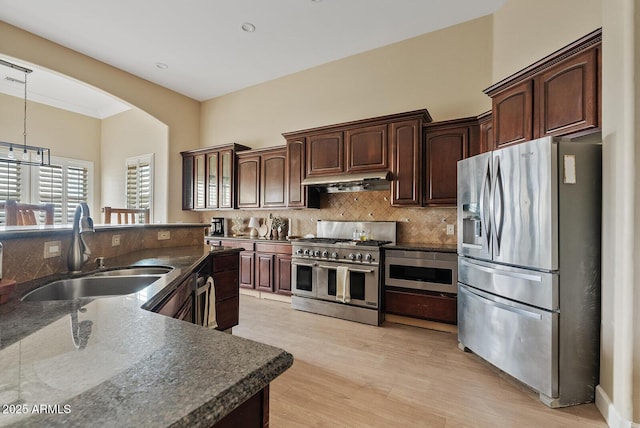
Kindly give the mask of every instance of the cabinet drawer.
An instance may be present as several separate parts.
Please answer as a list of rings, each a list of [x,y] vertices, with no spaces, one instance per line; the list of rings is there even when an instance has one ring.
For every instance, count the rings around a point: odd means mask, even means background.
[[[291,244],[281,244],[259,243],[255,243],[255,251],[257,252],[277,254],[285,254],[289,255],[292,253]]]
[[[218,326],[218,330],[225,330],[234,326],[238,324],[239,320],[238,316],[239,312],[239,297],[236,297],[229,299],[218,302],[216,302],[216,319]]]
[[[238,296],[239,292],[239,277],[237,269],[214,274],[213,276],[215,287],[216,301],[219,301]],[[237,262],[235,267],[237,268]]]
[[[239,257],[237,253],[232,255],[220,256],[213,256],[213,265],[212,272],[219,272],[233,270],[237,270],[239,263]]]
[[[177,289],[171,294],[165,302],[161,304],[155,312],[168,316],[173,317],[178,313],[185,303],[185,302],[191,298],[193,275],[190,275],[183,283],[179,285]]]
[[[398,315],[431,320],[453,324],[457,324],[457,298],[450,296],[444,296],[437,294],[418,293],[387,289],[385,292],[385,312]]]

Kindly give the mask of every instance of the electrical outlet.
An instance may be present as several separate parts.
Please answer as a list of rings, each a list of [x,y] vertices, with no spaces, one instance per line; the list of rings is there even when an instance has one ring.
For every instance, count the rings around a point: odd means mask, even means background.
[[[447,224],[446,229],[446,234],[449,235],[454,235],[455,231],[455,225],[451,224]]]
[[[47,259],[45,258],[59,257],[61,254],[61,241],[51,241],[49,242],[45,242],[44,245],[44,258]]]
[[[113,235],[112,238],[112,246],[119,246],[120,244],[120,235]]]
[[[170,231],[159,231],[158,234],[158,240],[169,240],[170,238]]]

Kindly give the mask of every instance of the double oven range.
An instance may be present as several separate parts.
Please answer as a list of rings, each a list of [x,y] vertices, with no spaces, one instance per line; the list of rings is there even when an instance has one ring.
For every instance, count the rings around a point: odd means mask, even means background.
[[[357,222],[317,221],[317,237],[292,240],[292,307],[296,309],[378,326],[384,319],[382,308],[382,283],[384,267],[382,245],[396,243],[396,222]]]

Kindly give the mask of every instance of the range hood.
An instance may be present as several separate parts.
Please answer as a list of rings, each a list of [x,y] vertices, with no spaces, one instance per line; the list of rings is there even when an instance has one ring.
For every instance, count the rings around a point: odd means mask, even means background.
[[[303,180],[302,185],[314,187],[328,193],[351,192],[378,190],[388,190],[390,187],[390,183],[392,175],[389,171],[379,171],[381,172],[358,173],[343,175],[338,175],[315,177],[310,177]]]

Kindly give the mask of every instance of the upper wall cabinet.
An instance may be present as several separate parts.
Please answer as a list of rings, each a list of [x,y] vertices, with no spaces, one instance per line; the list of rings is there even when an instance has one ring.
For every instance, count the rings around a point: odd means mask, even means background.
[[[425,191],[424,204],[431,206],[455,206],[457,198],[457,162],[471,155],[471,151],[478,151],[480,136],[478,121],[476,117],[431,123],[425,126],[425,136],[424,140],[425,152]]]
[[[311,206],[311,201],[317,201],[314,188],[306,188],[300,184],[305,178],[373,172],[390,171],[393,177],[391,185],[391,204],[395,206],[422,206],[422,126],[432,120],[427,109],[414,111],[282,134],[287,139],[288,157],[289,207],[303,206]],[[313,195],[313,199],[307,199],[306,205],[302,200]]]
[[[302,181],[306,175],[306,138],[295,138],[287,140],[286,151],[287,160],[286,163],[286,177],[285,181],[287,188],[287,206],[290,208],[319,208],[320,204],[320,197],[318,189],[302,185]]]
[[[238,154],[237,181],[237,208],[283,208],[287,206],[287,150],[285,145],[273,148],[257,149],[248,151]]]
[[[592,131],[600,127],[601,71],[601,49],[602,33],[599,29],[483,91],[492,98],[493,126],[493,144],[485,149],[489,150],[549,135],[558,136]]]
[[[182,210],[200,210],[225,208],[230,209],[235,207],[234,193],[235,195],[234,180],[236,157],[236,153],[250,148],[237,144],[224,145],[181,152],[183,163]]]

